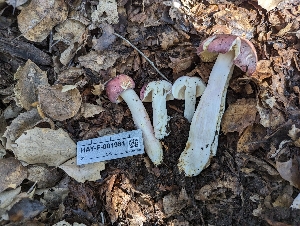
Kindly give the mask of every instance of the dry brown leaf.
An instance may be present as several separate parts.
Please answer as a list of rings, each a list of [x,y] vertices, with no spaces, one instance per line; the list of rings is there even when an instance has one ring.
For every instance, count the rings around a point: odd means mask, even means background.
[[[43,211],[45,208],[45,206],[40,202],[36,200],[32,200],[28,198],[24,198],[13,206],[8,212],[9,218],[10,221],[15,222],[33,218]]]
[[[127,206],[131,199],[130,195],[127,194],[119,188],[117,187],[115,187],[110,193],[109,189],[106,193],[106,205],[105,207],[110,217],[111,221],[112,224],[117,221],[118,217],[122,217],[122,210],[126,209]]]
[[[183,187],[178,197],[175,195],[171,193],[163,197],[163,205],[164,211],[167,217],[169,217],[173,215],[178,214],[180,210],[187,206],[189,202],[189,198],[184,188]]]
[[[62,92],[63,87],[60,85],[55,85],[53,86],[39,86],[38,91],[39,104],[43,112],[53,119],[61,121],[68,119],[72,117],[77,113],[80,108],[82,99],[80,94],[77,88],[72,89],[66,92]]]
[[[76,155],[76,145],[66,132],[61,129],[55,130],[50,129],[46,128],[34,128],[26,131],[15,141],[17,145],[13,150],[15,155],[18,159],[26,162],[29,164],[44,163],[50,166],[58,166],[69,159]]]
[[[44,166],[34,165],[29,165],[28,167],[27,165],[28,172],[29,174],[27,179],[33,182],[37,182],[37,187],[40,188],[46,188],[53,187],[60,179],[62,175],[61,174],[56,168]]]
[[[21,191],[21,187],[18,187],[18,188],[11,190],[5,191],[0,193],[0,209],[3,209],[10,205],[14,199]]]
[[[32,128],[42,119],[38,113],[37,109],[32,109],[32,110],[22,113],[16,118],[15,118],[7,128],[3,136],[12,141],[15,141],[24,131]]]
[[[290,182],[290,184],[299,189],[300,189],[300,178],[299,161],[300,160],[295,157],[294,158],[290,158],[289,160],[285,162],[281,162],[278,160],[276,160],[276,167],[281,177],[286,180]]]
[[[92,19],[92,25],[90,25],[89,29],[91,30],[96,28],[101,24],[104,22],[106,22],[109,24],[116,24],[119,22],[118,7],[117,2],[114,0],[99,0],[99,5],[98,3],[97,8],[93,11],[91,15]]]
[[[246,99],[244,97],[243,99],[239,99],[228,107],[223,116],[221,124],[222,130],[225,134],[229,132],[233,132],[237,131],[240,135],[244,130],[245,128],[254,123],[256,116],[257,111],[256,106],[256,100],[253,98]]]
[[[82,114],[84,118],[86,118],[93,117],[93,116],[98,114],[104,111],[105,109],[101,106],[88,103],[84,103],[82,106]]]
[[[24,66],[19,68],[17,72],[15,73],[14,77],[17,81],[18,80],[14,90],[16,98],[16,103],[27,110],[29,110],[32,108],[31,104],[37,101],[38,101],[37,90],[38,86],[43,85],[48,85],[48,81],[46,72],[42,71],[37,65],[30,60],[28,60]]]
[[[292,141],[293,139],[294,144],[296,147],[300,147],[300,129],[298,128],[293,124],[291,130],[289,130],[288,136],[291,137]]]
[[[257,62],[257,64],[256,71],[253,73],[251,77],[252,77],[259,81],[260,82],[266,78],[272,77],[273,71],[271,68],[271,61],[269,60],[261,60]]]
[[[68,10],[65,1],[61,0],[50,0],[46,1],[42,0],[32,0],[29,5],[23,8],[21,12],[18,16],[18,25],[19,29],[24,37],[30,41],[39,42],[43,41],[48,35],[51,31],[53,27],[66,19],[68,14]]]
[[[97,72],[98,72],[101,70],[107,70],[108,68],[113,66],[115,62],[119,57],[119,54],[113,51],[101,51],[101,53],[98,53],[94,51],[90,51],[88,54],[80,57],[78,59],[79,62],[82,67],[88,68]]]
[[[0,193],[8,188],[12,188],[15,189],[18,185],[22,183],[23,180],[27,178],[27,169],[24,167],[22,165],[17,159],[11,157],[9,158],[0,159],[0,186]]]
[[[82,68],[78,68],[72,67],[66,70],[65,70],[58,74],[57,79],[57,83],[63,84],[67,84],[70,85],[75,84],[78,79],[80,79],[80,75],[81,77],[84,73],[84,70]]]
[[[132,201],[130,201],[127,206],[127,207],[125,211],[125,215],[128,220],[130,225],[136,225],[136,226],[140,225],[142,226],[144,222],[146,222],[147,219],[146,218],[142,212],[140,206],[136,203]]]
[[[233,198],[239,195],[241,191],[240,189],[241,189],[238,181],[236,178],[229,175],[224,175],[225,180],[220,180],[212,182],[211,183],[204,186],[196,192],[195,197],[196,200],[206,201],[213,200],[218,198],[225,199]],[[225,196],[228,194],[232,196],[229,197]],[[227,191],[229,190],[230,192]]]
[[[239,8],[237,9],[223,10],[215,13],[214,16],[216,23],[222,25],[227,25],[231,31],[231,34],[243,37],[247,39],[249,39],[253,38],[254,34],[253,35],[255,28],[254,26],[250,24],[250,12],[247,10],[243,8]],[[253,11],[252,14],[256,11]]]
[[[169,47],[174,45],[179,42],[178,35],[178,33],[176,31],[172,30],[168,32],[163,32],[160,37],[160,40],[161,44],[160,44],[163,50],[167,50],[168,48]]]
[[[58,167],[62,169],[69,175],[69,176],[73,178],[77,181],[83,183],[86,181],[95,181],[101,179],[101,177],[100,172],[104,170],[105,168],[105,162],[99,162],[88,164],[78,166],[76,163],[76,157],[69,160],[63,164]]]
[[[194,57],[190,56],[192,57],[180,58],[174,58],[170,57],[171,63],[168,64],[169,67],[173,69],[173,73],[176,74],[177,74],[189,68],[192,64],[193,63]]]
[[[264,145],[264,138],[266,134],[266,130],[263,126],[254,124],[256,125],[251,125],[246,128],[240,137],[237,144],[237,152],[249,152],[257,150],[259,147],[263,147]]]

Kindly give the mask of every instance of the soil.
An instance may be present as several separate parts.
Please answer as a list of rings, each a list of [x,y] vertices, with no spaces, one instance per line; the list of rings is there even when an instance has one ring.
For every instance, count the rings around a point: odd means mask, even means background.
[[[50,84],[72,84],[85,81],[78,87],[83,103],[100,104],[105,111],[88,118],[78,114],[64,121],[53,120],[56,129],[61,128],[68,133],[74,142],[97,137],[99,131],[109,128],[114,131],[123,130],[128,131],[136,129],[130,111],[125,103],[114,104],[109,101],[104,90],[100,95],[93,95],[94,86],[98,84],[104,85],[115,75],[123,73],[132,77],[136,84],[135,90],[138,94],[145,83],[162,79],[149,62],[121,38],[117,38],[104,49],[118,54],[112,65],[99,70],[90,65],[84,65],[80,59],[95,49],[92,39],[96,39],[102,45],[101,37],[109,26],[143,52],[168,79],[173,82],[179,77],[185,75],[201,77],[207,83],[213,63],[204,63],[196,53],[196,49],[205,38],[217,33],[226,33],[237,34],[251,40],[256,49],[261,68],[251,78],[247,78],[242,70],[235,67],[226,98],[226,109],[228,116],[224,116],[219,137],[217,155],[211,158],[210,164],[197,176],[187,177],[177,168],[178,160],[188,141],[190,122],[183,116],[184,100],[172,100],[167,102],[167,109],[170,120],[168,124],[169,135],[161,140],[164,151],[163,163],[155,167],[146,154],[107,161],[100,179],[95,181],[78,182],[59,168],[60,180],[66,181],[69,192],[63,200],[59,201],[53,199],[44,211],[33,218],[15,222],[7,220],[2,221],[0,225],[53,225],[63,220],[71,224],[79,223],[87,225],[231,225],[300,225],[300,210],[289,207],[299,193],[299,184],[282,176],[278,163],[294,159],[298,163],[300,152],[297,142],[298,136],[293,140],[288,135],[293,125],[299,126],[299,90],[300,85],[299,58],[299,24],[300,18],[299,1],[280,1],[276,8],[268,11],[255,1],[227,1],[223,0],[195,1],[182,1],[179,9],[174,8],[170,2],[154,1],[137,1],[118,0],[119,22],[111,25],[107,24],[100,28],[87,29],[87,38],[66,66],[58,62],[62,53],[69,45],[60,41],[49,50],[50,36],[41,42],[30,41],[23,37],[19,31],[17,18],[21,9],[9,5],[1,11],[0,38],[0,107],[3,111],[9,106],[15,106],[14,93],[9,89],[16,84],[13,76],[19,66],[23,66],[29,58],[46,73]],[[75,10],[90,19],[92,11],[97,5],[99,1],[66,1],[69,10]],[[254,104],[254,112],[247,111],[238,119],[232,113],[236,102],[248,109]],[[76,66],[84,71],[79,76],[63,78],[60,73]],[[280,143],[285,140],[291,141],[284,155],[271,159],[270,155],[280,149]],[[26,180],[21,184],[23,192],[29,188],[35,181]],[[144,103],[144,105],[152,121],[152,103]],[[300,179],[298,164],[291,169]],[[10,149],[3,158],[16,157]],[[240,124],[237,128],[228,126],[231,122]],[[33,199],[39,200],[44,196],[36,194]],[[41,57],[31,57],[42,53],[46,53]],[[6,120],[8,126],[13,118]],[[273,106],[267,104],[274,99]],[[290,29],[283,30],[291,23]]]

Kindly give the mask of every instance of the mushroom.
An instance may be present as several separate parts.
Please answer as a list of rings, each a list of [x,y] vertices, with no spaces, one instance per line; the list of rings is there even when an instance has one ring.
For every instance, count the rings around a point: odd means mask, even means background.
[[[170,118],[167,114],[166,101],[174,99],[171,93],[172,85],[172,84],[164,80],[159,80],[161,81],[153,81],[148,83],[143,86],[140,92],[140,99],[144,102],[152,102],[153,114],[153,125],[155,137],[158,139],[161,139],[168,135],[167,130],[167,124]]]
[[[159,140],[155,138],[152,125],[150,119],[144,106],[142,102],[137,95],[134,90],[135,84],[131,77],[121,74],[109,81],[106,85],[106,92],[108,97],[110,101],[114,103],[118,103],[124,100],[127,104],[131,112],[133,120],[137,128],[142,130],[144,142],[145,150],[151,160],[155,165],[159,165],[162,162],[163,154],[162,146]]]
[[[184,118],[185,117],[190,123],[195,112],[196,98],[197,97],[201,96],[204,91],[206,87],[204,83],[200,78],[196,77],[182,76],[175,81],[172,87],[172,93],[175,99],[185,100]]]
[[[217,59],[210,74],[207,86],[200,100],[191,122],[188,141],[187,141],[185,149],[181,154],[178,165],[180,171],[184,172],[186,176],[197,176],[203,169],[209,165],[210,158],[216,154],[218,143],[218,137],[220,128],[220,124],[224,111],[227,88],[235,65],[237,66],[249,76],[256,70],[257,57],[255,49],[251,42],[245,39],[232,35],[215,35],[205,40],[199,47],[197,51],[203,61],[211,60],[217,56]]]

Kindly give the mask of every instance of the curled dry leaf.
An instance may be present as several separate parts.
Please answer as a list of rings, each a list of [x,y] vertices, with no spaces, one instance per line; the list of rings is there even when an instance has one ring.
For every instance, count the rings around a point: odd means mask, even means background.
[[[115,62],[119,57],[119,56],[120,55],[113,51],[101,51],[101,54],[94,51],[90,51],[88,54],[80,57],[78,59],[79,62],[82,67],[88,68],[97,72],[98,72],[101,70],[107,70],[108,68],[113,66]]]
[[[37,182],[37,187],[40,188],[46,188],[54,186],[59,180],[60,179],[62,175],[61,174],[56,168],[44,166],[34,165],[29,165],[28,167],[27,165],[28,172],[29,174],[27,179],[33,182]]]
[[[86,118],[93,117],[93,116],[98,114],[104,111],[105,109],[101,106],[88,103],[84,103],[82,107],[82,114],[84,118]]]
[[[269,60],[261,60],[257,62],[257,66],[256,71],[252,74],[252,78],[253,78],[259,81],[260,82],[266,78],[267,78],[271,77],[274,72],[273,71],[271,68],[271,61]]]
[[[55,130],[50,129],[46,128],[34,128],[26,131],[15,141],[17,145],[13,151],[15,155],[18,159],[26,162],[29,164],[44,163],[50,166],[58,166],[69,159],[76,155],[76,145],[66,132],[61,129]]]
[[[300,173],[299,166],[300,168],[299,161],[299,157],[294,157],[285,162],[280,162],[277,158],[276,163],[276,167],[281,177],[286,180],[290,182],[290,184],[299,189],[300,189]]]
[[[104,170],[105,168],[105,162],[98,162],[90,164],[82,165],[78,166],[76,163],[76,157],[69,160],[63,164],[58,167],[62,169],[69,175],[69,176],[73,178],[77,181],[83,183],[86,181],[95,181],[101,179],[101,177],[100,172]]]
[[[265,128],[261,125],[259,125],[253,124],[255,125],[251,125],[246,128],[240,137],[237,144],[237,152],[251,152],[256,150],[260,147],[264,147],[265,143],[265,137],[267,133]]]
[[[119,17],[117,7],[118,6],[116,1],[114,0],[108,0],[110,1],[104,0],[99,0],[99,4],[98,4],[96,9],[93,11],[91,15],[92,19],[92,25],[90,25],[90,30],[91,30],[97,27],[104,22],[106,22],[109,24],[117,24],[119,20]]]
[[[105,23],[103,23],[99,26],[102,30],[102,34],[100,38],[96,39],[94,37],[93,42],[93,47],[95,50],[102,51],[106,49],[116,40],[116,36],[112,33],[114,33],[114,29],[112,25]]]
[[[84,74],[84,70],[82,68],[78,68],[72,67],[66,70],[65,70],[58,74],[57,79],[57,83],[61,84],[72,85],[76,83],[76,81],[80,80],[80,77]]]
[[[30,219],[36,216],[40,213],[45,209],[45,206],[40,202],[36,200],[33,200],[28,198],[24,198],[13,206],[8,212],[9,218],[9,220],[14,222],[21,221],[26,219]]]
[[[30,60],[28,60],[24,66],[18,69],[14,76],[15,79],[18,80],[14,90],[16,98],[16,104],[28,110],[29,110],[33,107],[31,105],[38,100],[37,91],[38,86],[41,85],[48,85],[48,81],[46,72],[42,71],[37,65]]]
[[[222,25],[226,24],[229,28],[232,31],[229,33],[235,35],[249,39],[253,38],[255,28],[250,22],[251,16],[250,18],[251,13],[254,20],[256,15],[255,11],[249,12],[250,11],[243,9],[245,8],[239,8],[237,9],[223,10],[215,13],[214,16],[215,20],[218,25]]]
[[[21,32],[26,39],[36,42],[40,42],[44,40],[48,35],[51,31],[53,27],[66,19],[68,14],[68,10],[65,1],[61,0],[51,0],[47,1],[41,0],[32,0],[29,5],[23,8],[21,12],[18,16],[18,26]]]
[[[163,206],[166,217],[170,217],[171,216],[179,213],[181,209],[182,209],[187,206],[190,198],[188,196],[185,189],[183,187],[178,197],[175,195],[171,193],[163,197]]]
[[[239,135],[243,132],[246,127],[253,124],[255,120],[257,111],[256,106],[256,100],[253,98],[247,98],[249,99],[242,98],[244,99],[239,99],[228,107],[223,116],[221,124],[222,130],[225,134],[229,132],[233,132],[238,131]]]
[[[0,159],[0,186],[0,193],[8,188],[16,188],[23,180],[27,178],[27,169],[24,167],[22,165],[17,159],[11,157],[9,158]]]
[[[82,44],[85,40],[85,36],[84,34],[86,31],[86,26],[80,22],[76,20],[68,19],[61,24],[59,25],[55,28],[57,32],[53,35],[53,40],[58,40],[63,42],[68,45],[69,45],[67,49],[61,54],[60,61],[63,65],[67,65],[74,56]]]
[[[43,112],[53,119],[61,121],[68,119],[72,117],[77,113],[80,108],[82,99],[80,94],[77,88],[72,89],[65,92],[62,92],[63,87],[60,85],[56,85],[52,86],[39,86],[38,91],[38,95],[40,106]]]
[[[33,128],[34,126],[35,125],[42,119],[38,113],[37,109],[32,109],[32,110],[19,114],[19,116],[13,120],[9,126],[7,128],[4,134],[4,138],[5,137],[13,142],[14,141],[26,130]]]
[[[160,44],[163,50],[169,49],[167,48],[171,46],[172,46],[179,42],[178,35],[178,33],[172,29],[171,31],[167,32],[163,32],[161,35],[160,40],[161,44]]]
[[[10,205],[14,199],[21,191],[21,187],[18,187],[18,188],[6,191],[0,193],[0,209],[3,209]]]

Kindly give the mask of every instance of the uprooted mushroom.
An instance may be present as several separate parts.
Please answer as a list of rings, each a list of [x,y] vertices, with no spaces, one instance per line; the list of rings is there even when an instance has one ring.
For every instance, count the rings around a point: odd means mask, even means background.
[[[167,114],[166,101],[174,99],[171,93],[172,85],[170,82],[163,80],[159,80],[161,81],[153,81],[148,83],[143,86],[140,92],[140,99],[144,102],[152,102],[153,114],[153,125],[155,136],[157,139],[161,139],[168,135],[167,129],[167,125],[170,118]]]
[[[145,150],[152,162],[156,165],[161,164],[163,157],[163,152],[161,144],[158,139],[155,138],[153,128],[149,117],[144,107],[142,102],[138,96],[133,89],[135,86],[135,84],[131,77],[126,75],[122,74],[116,77],[108,82],[106,86],[107,95],[111,102],[118,103],[124,100],[127,104],[131,112],[133,120],[137,128],[142,129],[143,135]]]
[[[205,168],[209,165],[210,158],[216,154],[218,143],[218,137],[220,128],[220,124],[225,108],[225,102],[228,85],[235,65],[237,66],[249,76],[256,70],[257,57],[255,49],[251,42],[247,40],[234,35],[227,35],[215,35],[204,40],[197,50],[198,55],[200,55],[202,61],[211,61],[217,57],[217,59],[210,74],[207,86],[203,93],[191,122],[188,141],[187,141],[185,149],[180,156],[178,166],[180,171],[184,172],[186,176],[197,176]]]

